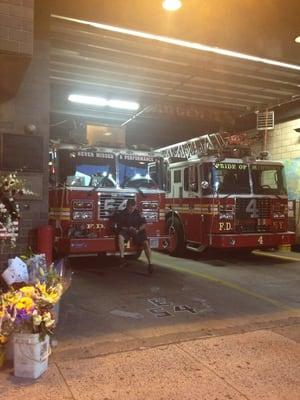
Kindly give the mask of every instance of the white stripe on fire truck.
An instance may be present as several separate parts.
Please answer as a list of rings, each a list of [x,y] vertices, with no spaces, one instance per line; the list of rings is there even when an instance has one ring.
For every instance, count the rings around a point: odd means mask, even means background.
[[[181,212],[184,213],[195,213],[193,214],[200,213],[205,214],[218,213],[218,208],[217,206],[211,207],[179,207],[174,207],[173,205],[172,209],[175,211]],[[168,212],[171,210],[168,208],[167,207],[166,212]]]
[[[71,209],[69,208],[50,208],[50,212],[59,213],[70,213],[71,211]]]
[[[66,221],[70,221],[71,218],[69,217],[61,217],[49,216],[50,221],[51,220]]]
[[[54,215],[67,215],[68,216],[72,214],[69,212],[57,212],[59,211],[54,212],[50,211],[49,214]]]
[[[70,220],[71,218],[71,217],[70,213],[64,212],[60,213],[58,212],[50,212],[49,215],[49,219],[54,220]]]

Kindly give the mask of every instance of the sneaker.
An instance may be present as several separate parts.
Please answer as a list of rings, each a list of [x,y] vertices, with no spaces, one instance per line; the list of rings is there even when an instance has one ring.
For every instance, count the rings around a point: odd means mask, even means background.
[[[150,264],[152,263],[148,264],[148,272],[150,276],[153,272],[154,270],[154,269],[152,264]]]

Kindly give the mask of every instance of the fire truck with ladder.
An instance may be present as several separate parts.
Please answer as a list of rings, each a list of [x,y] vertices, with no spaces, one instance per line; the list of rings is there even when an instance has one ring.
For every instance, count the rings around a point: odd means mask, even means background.
[[[182,255],[186,248],[200,252],[209,247],[223,249],[231,248],[247,250],[273,248],[281,245],[294,243],[294,233],[288,231],[288,202],[283,163],[264,159],[256,159],[248,148],[227,145],[221,134],[217,133],[199,137],[158,149],[158,152],[164,156],[165,169],[164,178],[167,201],[166,218],[167,225],[172,239],[169,251],[173,255]]]
[[[55,234],[54,247],[57,255],[79,255],[92,253],[114,255],[118,254],[116,235],[112,221],[112,217],[114,213],[125,208],[127,200],[131,198],[136,199],[138,207],[147,221],[147,232],[151,249],[167,249],[169,245],[169,239],[166,233],[165,218],[165,192],[161,190],[162,184],[163,158],[156,153],[96,147],[86,147],[63,144],[51,146],[49,163],[50,171],[50,182],[49,205],[50,223],[54,229]],[[125,256],[138,257],[141,251],[128,241]]]

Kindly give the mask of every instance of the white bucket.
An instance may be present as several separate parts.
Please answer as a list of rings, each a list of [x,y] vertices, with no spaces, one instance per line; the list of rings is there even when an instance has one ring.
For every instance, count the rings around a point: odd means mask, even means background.
[[[39,334],[14,334],[14,375],[18,377],[36,379],[43,373],[47,370],[48,364],[48,358],[50,353],[49,336],[46,336],[44,340],[40,341]]]
[[[9,361],[13,361],[14,355],[13,357],[14,352],[13,347],[14,347],[13,340],[13,336],[10,336],[7,344],[6,345],[6,350],[5,359]]]

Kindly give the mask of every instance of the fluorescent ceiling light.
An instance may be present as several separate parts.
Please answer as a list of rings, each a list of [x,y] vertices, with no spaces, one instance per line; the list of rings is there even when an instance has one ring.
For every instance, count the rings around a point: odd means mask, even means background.
[[[123,109],[134,110],[138,110],[140,106],[138,103],[134,102],[125,101],[119,100],[108,100],[107,104],[109,107]]]
[[[300,43],[300,36],[297,36],[295,39],[296,44],[297,43]]]
[[[175,11],[181,8],[182,6],[182,2],[179,0],[164,0],[163,3],[163,8],[167,10],[168,11]]]
[[[286,63],[270,59],[263,58],[246,54],[233,51],[210,46],[178,39],[168,37],[124,28],[88,21],[77,19],[56,15],[55,14],[51,17],[58,19],[81,24],[94,27],[95,28],[112,32],[119,33],[127,35],[161,42],[200,51],[208,52],[229,57],[260,63],[266,64],[278,67],[300,71],[300,65]]]
[[[68,98],[69,101],[72,102],[81,104],[98,106],[102,107],[109,106],[107,107],[122,109],[135,111],[139,109],[140,105],[138,103],[134,102],[119,100],[108,100],[104,98],[98,97],[88,96],[75,94],[71,94]]]
[[[102,107],[107,105],[107,101],[105,98],[88,96],[74,94],[70,94],[72,95],[69,95],[68,100],[71,102],[82,104],[91,105],[102,106]]]

